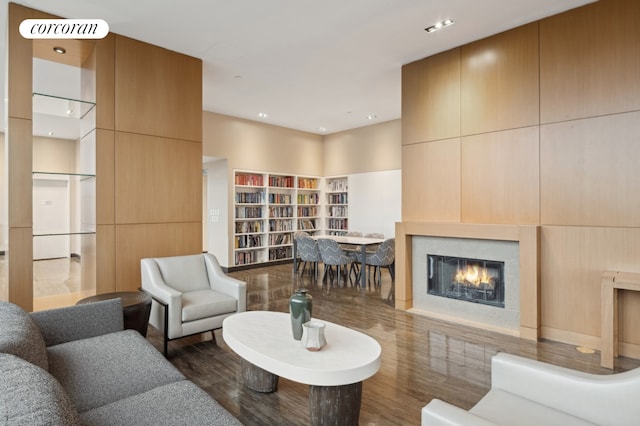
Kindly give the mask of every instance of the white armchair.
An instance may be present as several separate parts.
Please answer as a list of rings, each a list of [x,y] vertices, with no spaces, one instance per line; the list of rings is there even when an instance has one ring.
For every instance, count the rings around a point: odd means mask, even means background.
[[[141,259],[142,289],[152,295],[152,305],[149,323],[164,333],[164,353],[166,357],[168,341],[191,335],[214,330],[222,327],[222,322],[227,316],[246,310],[246,283],[224,274],[216,258],[210,253],[203,254]]]
[[[505,353],[500,353],[492,358],[491,389],[477,404],[468,411],[454,406],[435,398],[422,409],[422,425],[476,425],[480,426],[495,425],[628,425],[638,424],[640,417],[640,407],[637,403],[637,397],[640,393],[640,368],[621,373],[608,375],[589,374]]]

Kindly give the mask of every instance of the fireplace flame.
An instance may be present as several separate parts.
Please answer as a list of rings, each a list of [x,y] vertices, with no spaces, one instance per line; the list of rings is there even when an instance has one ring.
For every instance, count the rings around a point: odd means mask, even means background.
[[[455,278],[455,281],[459,283],[464,283],[471,284],[475,286],[479,286],[482,284],[494,286],[495,282],[495,278],[491,276],[486,268],[482,268],[478,265],[469,265],[465,268],[462,268],[457,270]]]

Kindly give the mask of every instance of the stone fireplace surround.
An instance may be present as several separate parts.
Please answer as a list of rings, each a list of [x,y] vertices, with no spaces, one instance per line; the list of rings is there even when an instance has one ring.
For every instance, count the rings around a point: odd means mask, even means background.
[[[456,223],[412,222],[396,222],[396,281],[395,298],[396,308],[429,316],[430,312],[413,309],[413,236],[483,239],[503,241],[514,241],[519,243],[519,286],[520,290],[519,303],[519,330],[514,334],[519,337],[531,340],[537,340],[540,336],[540,250],[540,227],[535,225],[470,224]],[[460,319],[458,322],[470,325],[467,320]],[[455,322],[455,317],[446,319]],[[482,324],[475,325],[483,328]]]

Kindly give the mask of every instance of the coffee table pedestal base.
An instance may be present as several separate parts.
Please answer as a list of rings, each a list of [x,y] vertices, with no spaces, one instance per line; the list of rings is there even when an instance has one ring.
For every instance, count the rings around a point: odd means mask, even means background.
[[[310,417],[312,425],[320,425],[349,426],[358,424],[361,404],[362,388],[362,381],[357,383],[338,386],[317,386],[311,385],[309,394],[310,404]]]
[[[243,359],[242,358],[241,363],[242,376],[245,386],[255,391],[263,393],[269,393],[277,391],[278,382],[279,376],[273,374]]]

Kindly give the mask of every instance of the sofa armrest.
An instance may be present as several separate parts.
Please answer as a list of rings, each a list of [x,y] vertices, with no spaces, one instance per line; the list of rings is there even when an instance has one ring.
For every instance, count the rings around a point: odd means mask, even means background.
[[[67,342],[116,332],[124,329],[122,304],[120,299],[110,299],[108,300],[36,312],[30,314],[41,330],[46,346],[51,346]]]
[[[498,388],[547,406],[597,424],[609,423],[613,412],[619,424],[633,424],[638,420],[637,397],[640,392],[640,368],[622,373],[601,375],[586,373],[504,353],[500,353],[492,358],[492,388]]]
[[[460,425],[469,426],[495,426],[495,424],[483,418],[473,414],[468,411],[447,403],[438,399],[434,399],[422,409],[421,422],[421,426],[456,426]]]
[[[246,311],[246,284],[245,282],[226,275],[220,266],[215,256],[209,253],[205,253],[204,256],[209,281],[211,289],[235,298],[238,300],[238,312],[242,312]]]

